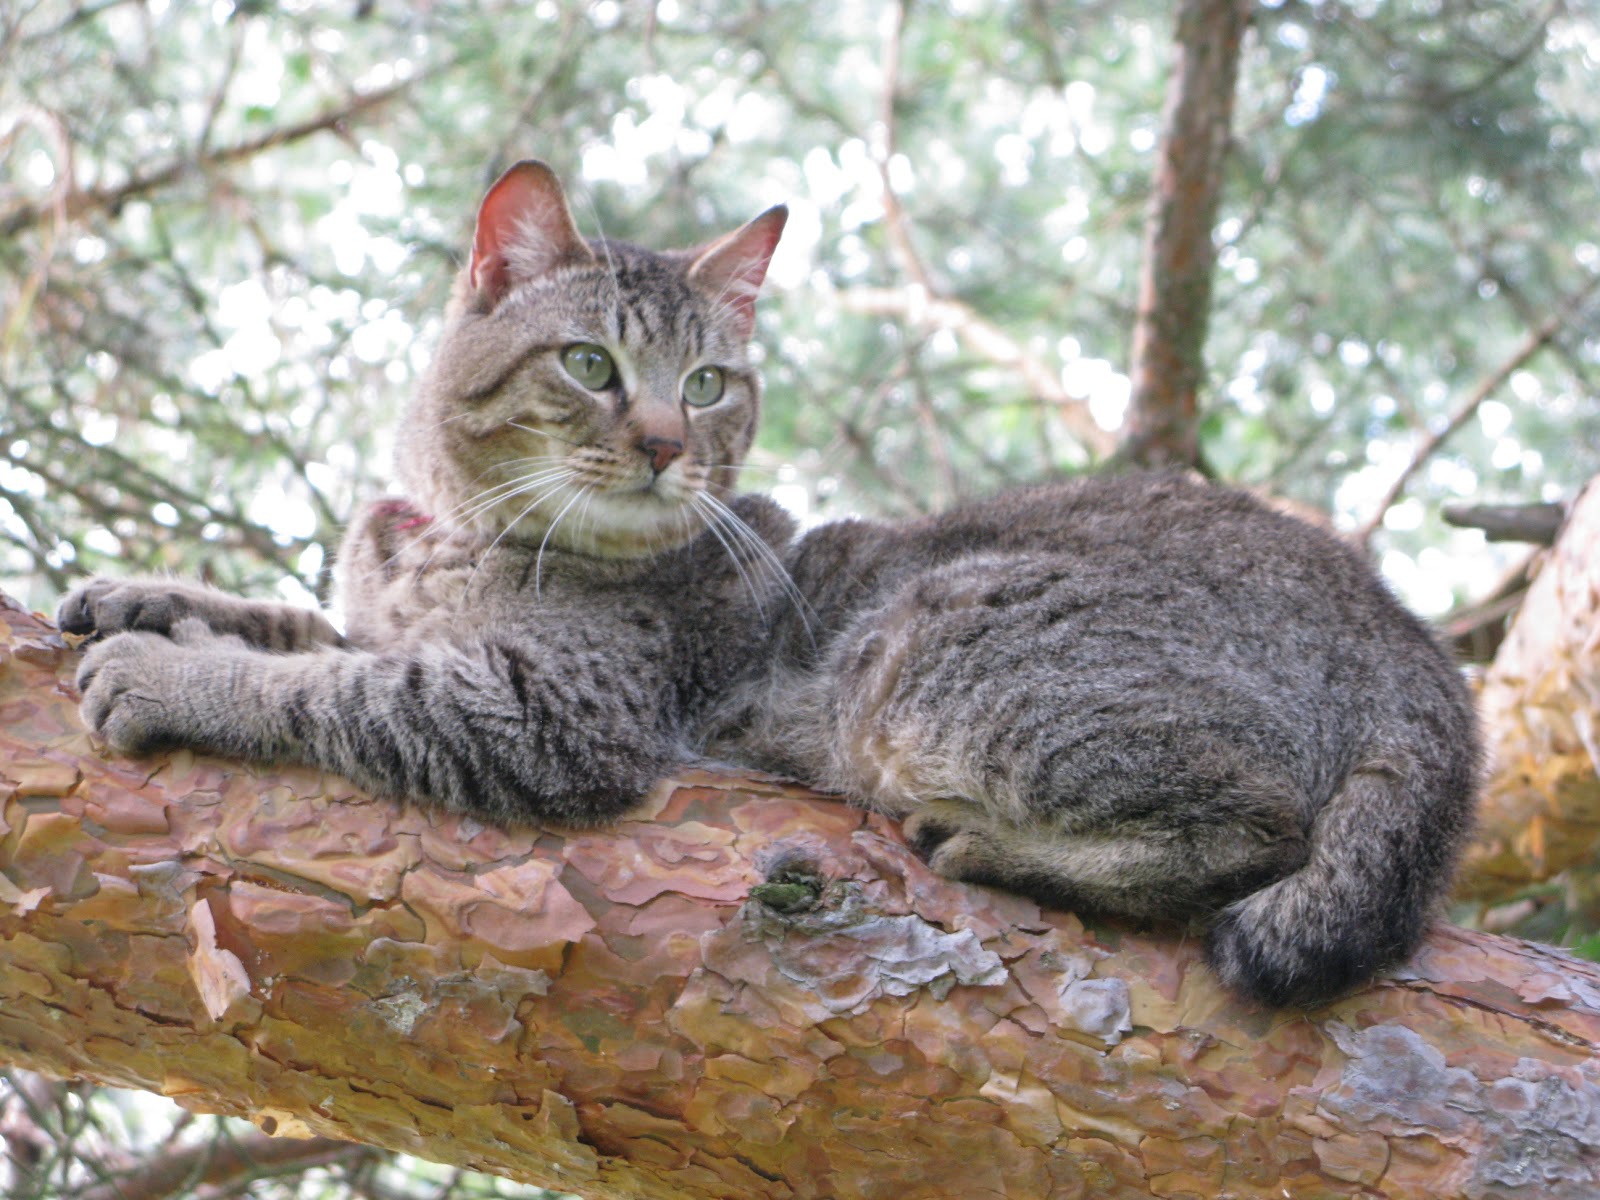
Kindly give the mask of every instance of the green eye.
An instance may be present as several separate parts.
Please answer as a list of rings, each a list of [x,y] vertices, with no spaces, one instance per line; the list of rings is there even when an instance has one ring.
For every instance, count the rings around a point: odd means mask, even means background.
[[[685,380],[683,386],[683,398],[689,405],[699,407],[709,406],[721,398],[725,386],[723,373],[720,368],[708,366],[696,369]]]
[[[597,391],[609,386],[615,375],[615,364],[609,352],[599,345],[591,343],[580,343],[569,347],[562,352],[561,360],[564,368],[571,377],[589,390]]]

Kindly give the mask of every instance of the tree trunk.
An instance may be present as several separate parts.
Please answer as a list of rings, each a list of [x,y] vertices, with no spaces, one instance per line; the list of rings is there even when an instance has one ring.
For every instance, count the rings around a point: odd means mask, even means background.
[[[246,768],[182,753],[140,762],[104,758],[79,724],[69,681],[77,659],[41,619],[0,606],[0,1007],[0,1056],[19,1066],[163,1092],[195,1110],[247,1116],[268,1133],[353,1139],[599,1198],[941,1198],[1354,1197],[1576,1200],[1600,1195],[1600,969],[1531,944],[1440,927],[1408,970],[1316,1013],[1262,1011],[1224,995],[1201,963],[1199,939],[1042,912],[1028,901],[935,878],[905,849],[894,825],[773,779],[689,772],[663,786],[636,818],[604,832],[491,828],[370,798],[311,770]]]
[[[1142,466],[1198,466],[1198,393],[1204,371],[1203,348],[1209,313],[1215,252],[1212,240],[1228,149],[1241,46],[1252,8],[1250,0],[1181,0],[1176,23],[1174,59],[1163,114],[1163,130],[1147,218],[1136,323],[1133,336],[1129,424],[1121,458]]]
[[[1493,757],[1478,840],[1463,879],[1463,893],[1491,901],[1575,867],[1593,876],[1600,843],[1600,595],[1600,479],[1596,479],[1575,502],[1547,559],[1543,562],[1486,677],[1480,699]]]

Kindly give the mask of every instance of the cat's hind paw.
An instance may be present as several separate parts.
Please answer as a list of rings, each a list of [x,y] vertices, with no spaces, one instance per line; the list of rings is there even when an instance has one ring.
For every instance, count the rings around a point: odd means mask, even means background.
[[[944,806],[929,804],[917,809],[905,818],[902,824],[902,833],[909,846],[920,859],[929,863],[942,845],[965,828],[963,824],[941,811]]]
[[[995,876],[995,849],[988,825],[983,816],[969,804],[959,801],[929,801],[907,816],[902,825],[902,833],[914,853],[938,873],[948,878],[973,882],[991,882]]]

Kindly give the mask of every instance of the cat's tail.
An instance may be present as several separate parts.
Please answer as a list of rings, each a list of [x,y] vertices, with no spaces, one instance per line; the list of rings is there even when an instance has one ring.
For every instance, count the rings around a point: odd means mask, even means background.
[[[1393,759],[1369,763],[1352,773],[1313,823],[1309,861],[1296,872],[1224,908],[1207,938],[1209,962],[1227,985],[1273,1007],[1312,1006],[1329,1001],[1410,956],[1448,885],[1471,819],[1475,770],[1428,769],[1413,760],[1400,765]]]

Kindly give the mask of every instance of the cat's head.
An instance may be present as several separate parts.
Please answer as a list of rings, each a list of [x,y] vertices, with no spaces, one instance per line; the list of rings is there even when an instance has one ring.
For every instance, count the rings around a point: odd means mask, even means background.
[[[480,208],[469,262],[459,279],[432,369],[401,433],[400,468],[410,495],[436,517],[483,533],[609,556],[636,556],[683,544],[706,527],[698,508],[728,493],[756,430],[761,388],[748,354],[756,297],[787,215],[777,206],[727,236],[695,249],[658,253],[623,243],[579,236],[557,178],[544,163],[525,161],[511,168],[491,187]]]

